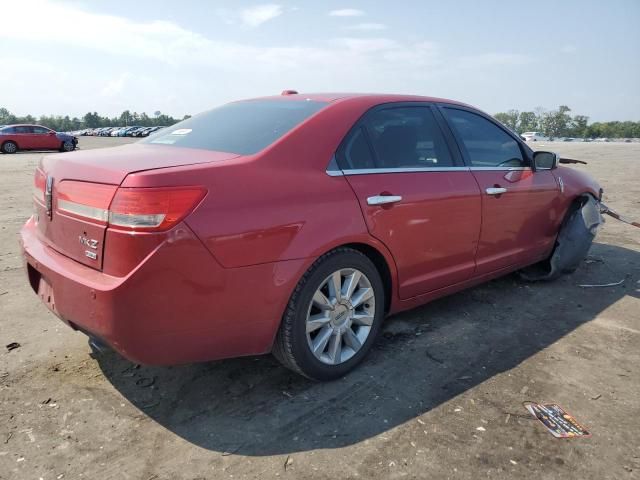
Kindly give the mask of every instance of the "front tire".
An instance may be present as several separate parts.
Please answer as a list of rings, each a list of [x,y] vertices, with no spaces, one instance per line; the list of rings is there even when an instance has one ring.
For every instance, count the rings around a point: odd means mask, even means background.
[[[75,145],[73,141],[67,140],[62,143],[60,149],[61,152],[69,152],[75,150]]]
[[[10,154],[15,153],[18,151],[18,147],[16,143],[12,141],[8,141],[3,144],[1,148],[3,153]]]
[[[374,264],[361,252],[348,248],[340,248],[323,255],[307,271],[299,282],[290,299],[275,340],[273,354],[284,366],[311,379],[325,381],[342,377],[362,361],[374,343],[384,317],[385,293],[381,277]]]

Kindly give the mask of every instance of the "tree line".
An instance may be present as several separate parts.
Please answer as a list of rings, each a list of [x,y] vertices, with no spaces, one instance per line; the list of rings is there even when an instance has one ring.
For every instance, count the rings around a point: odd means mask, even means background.
[[[109,117],[100,115],[96,112],[89,112],[81,118],[66,116],[49,116],[43,115],[37,118],[31,115],[21,116],[17,116],[13,114],[6,108],[0,108],[0,125],[18,124],[19,123],[42,125],[57,131],[70,131],[90,128],[124,126],[169,126],[189,117],[189,114],[183,118],[177,119],[172,116],[164,114],[159,111],[154,112],[153,116],[149,116],[145,112],[139,113],[126,110],[120,115],[115,117]]]
[[[626,121],[596,122],[589,124],[589,116],[579,115],[570,115],[571,109],[565,105],[561,105],[555,110],[548,111],[542,108],[538,108],[534,111],[525,111],[511,110],[495,114],[494,117],[510,129],[520,134],[531,131],[541,132],[546,136],[553,138],[567,137],[578,138],[640,138],[640,122]]]

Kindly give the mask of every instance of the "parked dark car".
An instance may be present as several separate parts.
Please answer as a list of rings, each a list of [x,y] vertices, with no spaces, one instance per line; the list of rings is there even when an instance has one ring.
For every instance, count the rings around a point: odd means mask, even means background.
[[[370,349],[385,317],[534,264],[538,278],[551,279],[575,269],[590,246],[601,220],[598,205],[602,192],[596,181],[577,169],[559,166],[559,157],[551,152],[533,151],[521,138],[485,113],[456,101],[417,96],[321,94],[300,96],[287,91],[281,96],[236,102],[205,112],[129,145],[46,157],[35,172],[35,212],[20,232],[29,283],[45,304],[64,322],[137,362],[166,365],[272,352],[289,369],[318,380],[337,379],[356,366]]]
[[[75,136],[64,133],[59,133],[46,127],[38,125],[18,124],[20,125],[11,125],[0,128],[0,151],[7,154],[14,153],[20,150],[58,150],[64,152],[71,151],[76,148],[78,140]]]

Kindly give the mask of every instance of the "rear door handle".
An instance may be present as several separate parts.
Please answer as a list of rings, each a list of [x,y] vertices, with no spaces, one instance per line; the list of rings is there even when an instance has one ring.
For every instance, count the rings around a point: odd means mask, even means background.
[[[403,197],[392,195],[378,195],[372,196],[367,198],[367,204],[372,206],[388,204],[396,203],[401,201]]]
[[[486,193],[489,195],[500,195],[507,192],[507,189],[502,187],[491,187],[486,189]]]

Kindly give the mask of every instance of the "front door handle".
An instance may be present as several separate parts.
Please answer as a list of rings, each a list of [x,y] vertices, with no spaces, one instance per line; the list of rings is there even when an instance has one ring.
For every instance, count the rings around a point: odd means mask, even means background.
[[[403,197],[392,195],[378,195],[372,196],[367,198],[367,204],[372,206],[388,204],[396,203],[401,201]]]
[[[489,195],[499,195],[503,194],[507,192],[507,189],[502,187],[491,187],[486,189],[486,193]]]

